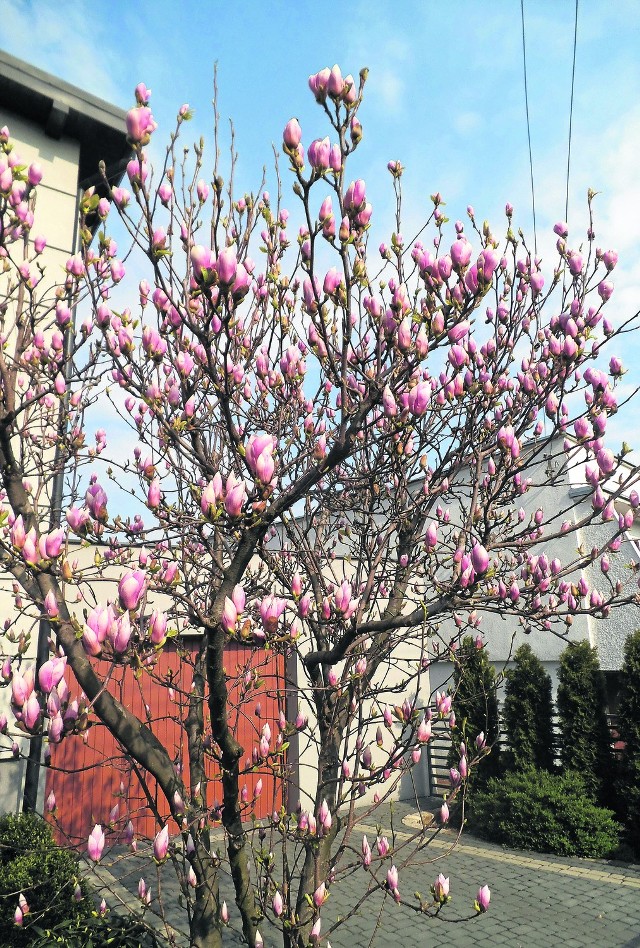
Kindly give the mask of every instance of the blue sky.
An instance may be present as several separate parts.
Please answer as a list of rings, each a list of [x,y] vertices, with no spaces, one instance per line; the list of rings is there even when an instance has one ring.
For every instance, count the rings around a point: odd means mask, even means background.
[[[213,63],[218,62],[221,118],[233,117],[240,160],[237,178],[247,190],[258,187],[262,166],[273,167],[272,143],[280,144],[283,125],[293,114],[300,119],[306,142],[325,132],[320,113],[307,87],[308,74],[337,61],[345,73],[370,68],[365,105],[360,113],[365,133],[352,174],[366,179],[378,226],[388,233],[392,227],[392,190],[385,163],[392,157],[405,165],[406,235],[430,213],[429,195],[438,190],[445,196],[449,218],[463,217],[468,203],[500,233],[506,200],[516,207],[515,223],[531,235],[531,200],[523,83],[520,3],[516,0],[456,0],[387,2],[365,0],[336,5],[278,0],[229,3],[161,0],[96,4],[75,0],[2,0],[2,43],[7,51],[125,108],[131,104],[134,85],[142,79],[153,91],[153,114],[168,135],[178,106],[188,101],[197,114],[187,132],[211,138]],[[640,307],[640,33],[637,2],[581,0],[579,11],[569,215],[574,247],[586,230],[586,193],[589,186],[600,193],[595,203],[597,243],[621,252],[611,312],[620,319]],[[525,0],[529,96],[539,248],[552,269],[553,223],[564,216],[574,8],[573,0]],[[623,439],[640,444],[640,430],[632,409],[623,412],[611,432],[612,448]],[[627,338],[622,355],[630,370],[623,383],[626,390],[640,383],[640,345]]]

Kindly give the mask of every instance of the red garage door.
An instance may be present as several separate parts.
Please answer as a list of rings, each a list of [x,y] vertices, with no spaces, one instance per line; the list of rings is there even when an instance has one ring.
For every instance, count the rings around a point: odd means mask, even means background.
[[[103,725],[95,723],[81,736],[71,736],[52,748],[51,765],[47,772],[46,793],[54,792],[58,808],[54,818],[59,838],[72,844],[83,843],[96,822],[106,826],[113,808],[118,805],[111,842],[121,838],[128,820],[133,822],[136,836],[150,838],[158,831],[158,824],[151,808],[156,808],[162,821],[168,817],[169,809],[153,778],[130,759]],[[193,661],[201,641],[193,638],[180,646],[168,645],[160,655],[151,675],[145,670],[137,678],[130,667],[115,666],[107,688],[123,704],[148,723],[173,760],[176,767],[188,769],[186,737],[182,723],[186,718],[193,674]],[[277,722],[280,711],[285,712],[284,659],[280,656],[240,646],[230,646],[227,651],[226,671],[229,679],[231,727],[246,753],[245,766],[251,767],[251,751],[259,742],[262,725],[270,723],[273,747],[278,731]],[[282,805],[282,780],[276,781],[267,767],[241,777],[241,785],[246,784],[248,800],[253,800],[257,781],[262,779],[262,793],[247,814],[263,818]],[[209,786],[209,807],[223,803],[214,762],[209,762],[207,771],[214,781]],[[97,662],[101,674],[108,674],[109,662]],[[77,694],[74,677],[69,673],[68,686]]]

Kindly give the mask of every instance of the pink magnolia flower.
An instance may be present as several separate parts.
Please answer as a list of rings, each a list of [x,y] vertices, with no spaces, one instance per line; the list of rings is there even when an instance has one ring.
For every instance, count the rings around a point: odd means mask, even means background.
[[[366,835],[364,835],[362,839],[361,849],[362,851],[362,861],[365,868],[369,866],[372,860],[372,853],[371,848],[368,842]]]
[[[251,287],[251,275],[243,264],[239,263],[237,266],[237,270],[235,278],[231,286],[231,292],[235,303],[237,303],[245,297]]]
[[[196,245],[191,248],[190,253],[191,263],[196,279],[201,279],[203,276],[203,271],[211,271],[215,265],[215,259],[211,250],[201,245]]]
[[[161,497],[160,481],[157,477],[152,480],[148,490],[147,504],[151,509],[155,509],[160,505]]]
[[[151,96],[151,90],[149,90],[144,82],[137,83],[135,90],[135,94],[136,100],[139,105],[147,105]]]
[[[431,394],[431,387],[429,383],[424,381],[412,388],[408,394],[408,407],[412,414],[419,416],[424,414],[430,402]]]
[[[339,99],[344,91],[345,83],[340,67],[336,64],[331,68],[327,84],[327,91],[330,97],[334,99]]]
[[[436,901],[442,904],[447,901],[449,896],[450,882],[449,877],[445,877],[441,872],[432,887],[433,896]]]
[[[116,621],[115,625],[112,629],[111,641],[115,652],[122,653],[126,650],[131,637],[132,631],[130,616],[129,612],[125,611]]]
[[[436,523],[431,523],[427,529],[426,536],[427,546],[432,549],[437,545],[438,541],[438,534],[437,527]]]
[[[326,273],[323,285],[323,289],[326,294],[330,296],[334,295],[342,284],[342,277],[336,268],[332,268]]]
[[[468,356],[466,351],[461,345],[455,344],[449,349],[448,356],[449,361],[454,368],[458,369],[465,365],[468,361]]]
[[[470,327],[470,323],[467,319],[458,323],[449,329],[448,334],[449,342],[453,344],[457,343],[462,339],[469,334]]]
[[[316,889],[313,894],[313,901],[316,907],[320,908],[328,898],[328,893],[324,882],[322,882]]]
[[[388,870],[386,880],[388,889],[390,890],[396,899],[399,897],[399,893],[398,884],[399,880],[398,875],[398,871],[394,864]]]
[[[90,859],[92,859],[95,863],[99,861],[103,852],[105,843],[105,836],[100,824],[96,824],[93,829],[88,839],[87,851]]]
[[[393,417],[397,414],[398,410],[397,404],[393,394],[389,386],[387,384],[384,389],[382,398],[383,410],[386,417]]]
[[[16,671],[13,675],[11,682],[12,696],[12,702],[15,707],[22,708],[33,691],[34,684],[33,669],[27,669],[23,675]]]
[[[321,804],[318,810],[317,821],[324,831],[327,832],[330,830],[332,823],[332,816],[328,805],[326,799],[323,799]]]
[[[167,823],[155,836],[153,847],[153,851],[155,860],[160,863],[165,860],[168,852],[169,842],[169,827]]]
[[[54,559],[59,556],[66,538],[65,531],[59,528],[44,536],[45,557],[49,559]]]
[[[237,253],[235,245],[224,249],[220,252],[216,261],[215,266],[220,283],[224,285],[229,286],[234,283],[238,268]]]
[[[92,516],[97,520],[101,521],[107,519],[107,495],[101,486],[97,483],[92,483],[88,489],[85,496],[85,502]]]
[[[103,643],[107,637],[112,638],[113,634],[113,626],[115,625],[116,619],[113,607],[109,604],[105,606],[98,604],[88,616],[87,621],[82,637],[83,645],[88,654],[96,656],[100,653]]]
[[[118,586],[119,597],[122,607],[127,610],[135,610],[137,607],[144,593],[146,584],[146,574],[141,570],[138,569],[127,572],[121,579]]]
[[[35,528],[32,527],[26,535],[25,541],[21,551],[24,561],[29,565],[36,565],[40,560],[40,553]]]
[[[615,460],[615,456],[610,449],[603,448],[597,452],[596,459],[599,469],[603,475],[608,475],[614,470],[616,462]]]
[[[489,886],[485,884],[478,891],[475,905],[476,911],[483,913],[487,911],[489,906],[491,894]]]
[[[49,660],[42,665],[38,673],[39,684],[42,691],[47,693],[52,691],[64,677],[67,661],[66,657],[55,657]]]
[[[263,599],[260,605],[259,610],[262,623],[267,634],[273,634],[276,632],[279,620],[285,610],[287,604],[286,600],[277,597],[273,595],[269,595]]]
[[[51,716],[48,733],[49,741],[54,744],[59,743],[62,737],[64,729],[64,720],[61,714],[58,713]]]
[[[28,697],[23,707],[22,712],[23,721],[28,729],[31,730],[36,726],[41,714],[41,707],[36,692],[32,691]]]
[[[453,242],[450,251],[450,255],[454,267],[459,268],[465,268],[469,263],[473,252],[472,247],[468,240],[463,235]]]
[[[622,361],[618,357],[614,356],[610,358],[609,366],[609,370],[612,376],[617,377],[624,373],[624,369]]]
[[[309,146],[307,153],[309,163],[314,170],[327,170],[330,166],[330,159],[331,147],[329,138],[314,140]]]
[[[126,118],[127,133],[132,142],[136,143],[145,144],[149,141],[150,136],[157,127],[156,123],[149,107],[145,105],[141,105],[128,111]]]
[[[10,534],[12,545],[17,549],[21,550],[24,546],[27,536],[22,515],[19,515],[15,520],[11,527]]]
[[[246,449],[246,460],[251,471],[261,483],[267,485],[271,483],[273,479],[275,468],[273,453],[276,446],[276,439],[266,433],[250,436]]]
[[[300,124],[296,118],[292,118],[286,125],[283,134],[283,140],[287,148],[294,149],[300,144],[302,137],[302,132]]]
[[[67,510],[66,515],[68,526],[76,533],[84,530],[89,523],[91,518],[89,510],[86,507],[82,508],[72,507]]]
[[[218,502],[222,499],[224,494],[221,475],[218,471],[213,479],[206,486],[202,491],[200,503],[202,513],[209,518],[213,518],[217,508]]]
[[[227,479],[225,487],[225,491],[224,506],[227,513],[231,518],[236,518],[242,516],[242,510],[247,499],[246,486],[244,480],[236,478],[232,472]]]
[[[284,906],[282,896],[280,892],[276,891],[272,901],[272,906],[275,916],[279,918],[283,914]]]
[[[27,176],[29,184],[33,187],[36,187],[42,179],[43,175],[43,170],[41,164],[38,162],[32,162],[28,169]]]
[[[318,102],[323,102],[326,97],[327,88],[330,75],[330,71],[328,67],[326,67],[308,78],[309,87]]]
[[[488,552],[480,543],[474,545],[471,552],[471,558],[474,569],[476,573],[481,574],[485,573],[489,567],[490,559]]]
[[[236,627],[238,616],[238,611],[232,599],[225,597],[221,621],[223,627],[228,633],[233,633]]]
[[[346,618],[353,614],[354,609],[352,605],[352,585],[346,580],[344,580],[334,594],[334,603],[336,611],[340,613]]]
[[[160,646],[165,643],[167,633],[168,619],[166,613],[154,610],[149,618],[148,627],[148,631],[151,640],[154,645]]]

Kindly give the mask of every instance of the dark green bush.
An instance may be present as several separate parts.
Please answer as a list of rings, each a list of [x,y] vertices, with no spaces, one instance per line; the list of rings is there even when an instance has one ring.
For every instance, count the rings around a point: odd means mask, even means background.
[[[618,732],[625,745],[622,757],[619,787],[619,797],[623,816],[627,830],[627,837],[636,854],[640,854],[640,629],[628,637],[625,644],[624,659],[621,671],[621,685],[618,715]]]
[[[103,917],[94,912],[89,918],[69,919],[50,928],[36,927],[31,948],[46,948],[57,945],[67,948],[130,948],[157,948],[159,942],[152,932],[141,922],[131,917],[107,914]]]
[[[57,846],[54,842],[50,827],[39,817],[33,814],[10,815],[0,816],[0,944],[18,947],[32,943],[34,925],[54,925],[69,919],[83,918],[90,914],[93,907],[88,884],[82,880],[76,855]],[[31,911],[25,916],[23,928],[14,924],[14,914],[20,893],[24,894]],[[77,883],[81,887],[83,898],[79,901],[75,900],[74,893]]]
[[[587,641],[570,644],[560,656],[559,683],[557,697],[560,737],[559,743],[561,760],[564,770],[575,770],[581,775],[588,793],[602,805],[612,805],[615,798],[615,763],[612,750],[610,733],[606,717],[606,689],[604,677],[600,669],[596,650]]]
[[[553,775],[543,770],[530,769],[517,773],[511,773],[500,779],[494,779],[472,796],[469,824],[475,833],[492,841],[514,848],[567,856],[608,857],[616,851],[619,839],[619,827],[611,811],[599,807],[590,799],[578,774]]]
[[[474,742],[479,733],[484,732],[486,743],[492,748],[491,752],[481,760],[473,772],[471,784],[475,786],[500,773],[499,722],[495,671],[488,659],[486,648],[478,648],[471,637],[465,637],[459,647],[454,668],[454,686],[453,707],[456,717],[456,730],[453,735],[454,741],[449,759],[450,766],[457,766],[459,744],[461,740],[466,742],[469,758],[475,753]]]
[[[530,646],[525,644],[514,653],[514,668],[507,670],[505,682],[505,695],[502,712],[503,725],[510,749],[505,753],[505,766],[513,770],[531,767],[554,771],[554,743],[552,686],[551,679]]]

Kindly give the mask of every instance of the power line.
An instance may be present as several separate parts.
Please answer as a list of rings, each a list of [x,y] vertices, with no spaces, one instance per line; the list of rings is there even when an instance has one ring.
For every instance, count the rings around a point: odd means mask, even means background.
[[[569,187],[572,137],[572,122],[574,98],[574,86],[576,62],[577,37],[578,27],[578,16],[579,0],[576,0],[575,5],[574,37],[573,50],[573,58],[571,84],[570,113],[569,120],[568,150],[567,161],[566,188],[565,218],[568,222],[569,196]]]
[[[530,171],[532,206],[534,241],[534,252],[537,257],[537,236],[536,221],[535,198],[534,179],[532,153],[529,112],[528,95],[526,52],[525,29],[524,0],[521,0],[522,43],[523,59],[524,84],[526,115]]]

